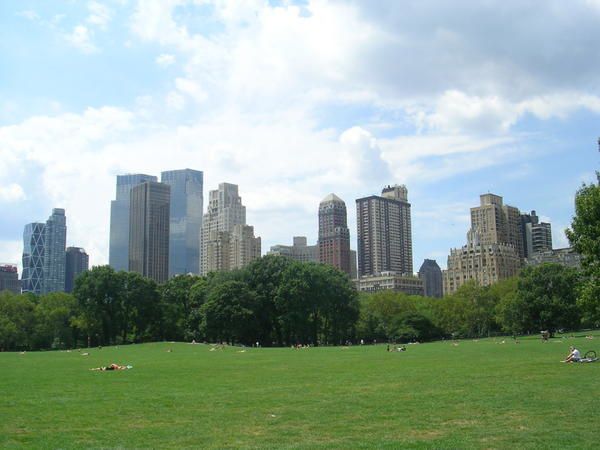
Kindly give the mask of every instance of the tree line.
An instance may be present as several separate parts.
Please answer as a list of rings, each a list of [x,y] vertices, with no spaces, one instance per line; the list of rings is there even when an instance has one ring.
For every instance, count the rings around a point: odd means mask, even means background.
[[[524,268],[518,276],[487,287],[468,282],[456,292],[441,299],[423,297],[388,291],[359,295],[346,275],[330,266],[312,263],[302,263],[280,256],[264,256],[240,271],[210,273],[207,277],[180,274],[161,285],[136,273],[115,271],[108,266],[98,266],[78,277],[73,295],[62,293],[44,295],[0,293],[0,350],[52,349],[166,340],[224,342],[247,345],[286,346],[298,344],[337,345],[348,341],[389,342],[424,341],[443,338],[472,338],[504,333],[512,335],[600,326],[600,186],[594,184],[583,186],[576,195],[576,215],[567,235],[573,246],[583,257],[582,270],[551,264]]]

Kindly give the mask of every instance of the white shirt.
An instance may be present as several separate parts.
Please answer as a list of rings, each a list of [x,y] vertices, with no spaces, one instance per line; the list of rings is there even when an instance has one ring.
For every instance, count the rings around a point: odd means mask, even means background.
[[[578,349],[574,349],[571,353],[571,355],[573,358],[574,359],[581,359],[581,357],[580,353]]]

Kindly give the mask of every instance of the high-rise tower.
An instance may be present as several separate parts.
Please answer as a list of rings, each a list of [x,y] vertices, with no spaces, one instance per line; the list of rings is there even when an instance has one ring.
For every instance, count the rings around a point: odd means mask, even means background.
[[[24,245],[22,259],[23,268],[22,275],[22,292],[28,292],[36,294],[41,294],[43,286],[44,243],[44,233],[45,223],[34,222],[26,225],[24,229],[23,240]]]
[[[319,236],[318,240],[319,256],[319,262],[329,264],[350,275],[351,271],[350,238],[349,230],[347,226],[347,212],[345,202],[333,193],[331,193],[322,200],[319,206]]]
[[[403,185],[396,185],[383,188],[381,196],[370,196],[356,200],[357,210],[358,266],[358,276],[377,276],[385,272],[391,272],[403,275],[413,275],[411,212],[411,206],[407,199],[407,188]]]
[[[478,232],[480,242],[482,245],[497,244],[506,244],[514,247],[519,258],[524,258],[525,254],[521,229],[521,217],[519,209],[515,207],[503,204],[503,197],[489,193],[480,195],[480,206],[471,208],[471,227]]]
[[[152,181],[146,181],[132,188],[130,194],[129,239],[129,270],[139,273],[160,283],[167,281],[169,274],[169,222],[170,200],[170,186],[165,184]]]
[[[128,270],[129,260],[128,256],[129,248],[129,224],[130,202],[130,192],[133,187],[147,181],[157,181],[157,177],[143,174],[117,175],[116,192],[116,199],[111,202],[110,234],[109,253],[109,265],[116,270]]]
[[[75,286],[75,279],[82,273],[88,270],[89,266],[89,257],[83,248],[75,247],[68,247],[66,251],[66,262],[65,285],[65,292],[71,293]]]
[[[42,293],[61,292],[65,290],[65,278],[66,234],[67,233],[65,210],[61,208],[55,208],[46,223],[44,230],[44,245],[43,284]]]
[[[203,172],[189,169],[177,170],[161,172],[161,182],[167,184],[171,187],[170,211],[169,271],[169,276],[191,273],[200,274],[201,233],[203,208]]]
[[[230,183],[220,183],[218,189],[209,192],[209,203],[202,225],[202,242],[200,274],[204,275],[214,271],[225,271],[243,267],[256,258],[260,257],[261,251],[261,242],[260,237],[254,237],[253,227],[246,225],[246,210],[238,191],[238,186]]]

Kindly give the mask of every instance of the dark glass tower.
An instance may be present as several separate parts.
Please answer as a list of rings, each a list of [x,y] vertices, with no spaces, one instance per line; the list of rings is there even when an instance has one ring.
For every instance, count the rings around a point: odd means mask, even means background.
[[[189,169],[177,170],[161,172],[161,182],[169,185],[171,189],[170,206],[169,270],[169,276],[191,273],[200,274],[201,233],[203,209],[203,172]]]
[[[443,281],[442,272],[439,266],[435,260],[425,259],[418,272],[419,278],[423,281],[424,289],[424,295],[430,297],[442,298],[443,294]]]
[[[68,247],[66,251],[66,265],[65,288],[65,292],[72,292],[75,285],[75,280],[79,274],[83,273],[89,269],[89,257],[83,248],[75,247]]]
[[[117,175],[116,194],[116,199],[111,202],[110,236],[109,251],[109,265],[116,270],[128,270],[129,258],[128,259],[129,245],[129,223],[130,201],[130,192],[133,187],[147,181],[157,181],[157,177],[143,174]]]
[[[329,264],[350,275],[351,271],[350,240],[349,230],[347,226],[347,211],[344,201],[332,193],[323,199],[319,206],[319,236],[318,240],[319,256],[319,262]]]
[[[167,281],[169,274],[169,228],[170,198],[170,186],[162,183],[148,181],[133,187],[130,194],[129,243],[129,270],[139,273],[160,283]]]

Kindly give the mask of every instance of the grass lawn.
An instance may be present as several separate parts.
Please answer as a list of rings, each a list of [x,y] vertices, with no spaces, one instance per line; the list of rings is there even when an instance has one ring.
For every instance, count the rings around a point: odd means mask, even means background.
[[[388,353],[385,346],[290,349],[229,349],[210,351],[212,346],[162,343],[91,349],[86,357],[77,352],[0,353],[0,447],[67,448],[308,448],[600,448],[600,364],[559,364],[573,343],[584,353],[591,348],[600,352],[600,333],[593,340],[577,337],[556,338],[544,344],[537,338],[522,338],[517,346],[510,338],[502,345],[502,338],[460,342],[457,346],[444,342],[408,346],[405,353]],[[133,365],[133,369],[119,372],[95,372],[87,369],[112,363]]]

